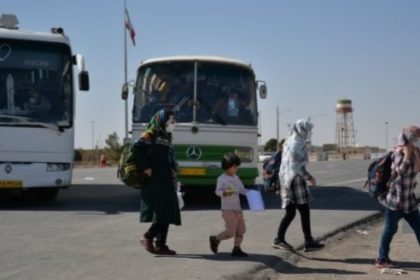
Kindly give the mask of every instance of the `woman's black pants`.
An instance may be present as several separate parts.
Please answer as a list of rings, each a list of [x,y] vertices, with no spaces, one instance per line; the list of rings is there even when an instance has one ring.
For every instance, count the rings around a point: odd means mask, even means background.
[[[144,235],[145,238],[150,239],[154,239],[157,241],[155,242],[157,247],[162,247],[166,245],[167,238],[169,226],[169,224],[164,224],[152,223],[151,227],[149,229]]]
[[[288,228],[295,217],[296,213],[296,207],[301,215],[301,224],[304,235],[305,243],[313,241],[313,238],[311,233],[310,216],[310,209],[308,204],[302,204],[298,205],[293,203],[289,203],[286,208],[286,212],[278,228],[277,239],[279,241],[285,241],[285,235]]]

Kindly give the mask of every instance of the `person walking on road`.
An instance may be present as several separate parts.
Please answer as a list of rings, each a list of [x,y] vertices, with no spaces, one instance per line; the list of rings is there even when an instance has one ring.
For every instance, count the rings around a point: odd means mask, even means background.
[[[140,242],[147,251],[153,254],[162,255],[173,255],[177,254],[166,245],[167,237],[170,224],[181,225],[181,219],[179,206],[176,191],[176,173],[178,168],[171,142],[172,138],[172,132],[175,127],[175,121],[174,112],[166,109],[162,109],[153,116],[141,138],[135,144],[135,158],[136,164],[141,174],[144,174],[144,184],[141,191],[140,223],[152,223],[150,227],[140,240]]]
[[[277,237],[274,239],[273,248],[289,250],[293,250],[293,246],[286,242],[285,235],[288,228],[295,217],[296,213],[296,209],[300,212],[302,229],[304,234],[305,242],[304,251],[312,251],[322,249],[324,245],[314,240],[311,232],[309,203],[312,199],[310,191],[307,185],[306,181],[310,181],[313,187],[316,185],[316,179],[305,169],[308,162],[308,147],[312,134],[313,124],[307,120],[300,119],[294,124],[289,136],[284,144],[281,164],[279,173],[280,185],[280,190],[282,201],[282,207],[286,212],[278,228]]]
[[[221,202],[222,216],[225,222],[225,230],[217,235],[210,236],[209,238],[211,251],[216,254],[218,251],[218,247],[221,241],[234,237],[234,247],[231,254],[232,257],[246,257],[249,255],[241,250],[241,245],[246,229],[243,214],[241,207],[239,194],[246,195],[247,191],[237,174],[238,168],[241,162],[238,156],[232,153],[229,153],[224,155],[221,165],[225,172],[218,177],[215,193],[221,198]]]
[[[385,208],[385,221],[382,235],[380,240],[379,249],[379,255],[375,263],[376,268],[392,268],[396,266],[389,257],[390,245],[393,238],[398,229],[398,222],[402,217],[406,220],[415,233],[419,246],[420,244],[420,214],[417,205],[416,197],[414,191],[416,184],[416,176],[420,169],[420,149],[415,145],[420,137],[420,128],[415,126],[408,126],[403,129],[398,140],[398,145],[394,148],[393,155],[393,160],[391,168],[392,172],[389,190],[385,198],[381,201]]]

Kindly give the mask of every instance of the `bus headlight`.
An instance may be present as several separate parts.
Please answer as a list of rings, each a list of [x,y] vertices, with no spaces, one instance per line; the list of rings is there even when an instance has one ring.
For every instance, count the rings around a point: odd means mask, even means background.
[[[242,161],[249,162],[247,161],[252,161],[253,157],[253,152],[252,148],[237,148],[236,150],[235,148],[235,153],[241,160]]]
[[[47,171],[51,172],[60,171],[65,171],[70,169],[70,163],[48,163],[47,166]]]

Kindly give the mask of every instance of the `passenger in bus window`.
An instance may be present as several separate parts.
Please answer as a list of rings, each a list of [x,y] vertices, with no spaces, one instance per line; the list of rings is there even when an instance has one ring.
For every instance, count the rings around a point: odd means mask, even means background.
[[[7,109],[7,102],[6,95],[5,91],[4,91],[0,89],[0,111]]]
[[[149,120],[152,115],[161,108],[160,97],[161,99],[161,93],[157,90],[153,90],[148,94],[146,96],[146,104],[143,105],[141,109],[140,118],[143,121]]]
[[[34,90],[30,90],[28,99],[24,106],[25,110],[28,111],[46,111],[50,110],[51,106],[51,105],[46,96],[40,94],[38,91]]]
[[[224,97],[216,102],[214,106],[213,112],[218,116],[228,123],[235,124],[247,124],[250,120],[250,113],[245,105],[245,101],[240,98],[238,91],[234,90],[229,90],[227,97]]]

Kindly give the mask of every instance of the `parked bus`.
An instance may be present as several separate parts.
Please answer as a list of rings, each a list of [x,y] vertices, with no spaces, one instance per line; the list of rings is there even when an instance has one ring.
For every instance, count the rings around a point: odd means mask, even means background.
[[[134,96],[132,112],[132,142],[136,141],[145,129],[151,117],[154,113],[163,108],[169,108],[176,111],[177,126],[174,132],[174,146],[176,153],[176,157],[180,166],[179,179],[184,186],[214,186],[217,178],[223,171],[220,164],[224,154],[228,152],[236,153],[242,161],[239,171],[239,175],[245,185],[253,185],[258,174],[257,162],[258,126],[257,89],[259,88],[260,98],[266,98],[266,87],[264,81],[256,81],[254,72],[250,65],[236,60],[218,57],[196,56],[178,56],[147,60],[139,66],[134,88]]]
[[[74,152],[74,127],[75,95],[73,65],[78,65],[79,90],[89,90],[88,72],[84,70],[83,56],[72,54],[69,38],[65,35],[62,28],[52,28],[50,33],[43,33],[19,30],[16,15],[2,15],[0,19],[0,173],[0,189],[11,189],[29,193],[42,200],[49,200],[56,197],[60,188],[68,187],[71,183]]]

